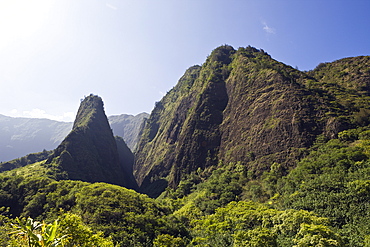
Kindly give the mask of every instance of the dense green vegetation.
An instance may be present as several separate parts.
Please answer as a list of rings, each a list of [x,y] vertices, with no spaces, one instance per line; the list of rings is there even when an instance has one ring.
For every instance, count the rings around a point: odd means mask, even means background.
[[[284,175],[280,165],[276,163],[259,178],[253,178],[241,164],[222,165],[210,171],[199,170],[189,175],[187,179],[181,181],[176,190],[168,189],[160,198],[175,208],[175,214],[192,227],[193,241],[201,246],[320,246],[319,242],[324,246],[363,246],[369,237],[370,166],[370,127],[361,127],[340,132],[337,139],[328,140],[320,136],[305,158],[298,162],[297,167],[293,169]],[[280,232],[283,224],[291,229],[287,232]],[[286,218],[278,220],[283,214]],[[248,239],[256,244],[247,243]]]
[[[29,154],[23,157],[6,162],[1,162],[0,165],[0,172],[11,170],[19,167],[23,167],[27,165],[42,161],[48,158],[52,152],[53,151],[47,151],[45,150],[41,152]]]
[[[281,166],[276,163],[258,179],[253,178],[241,164],[220,165],[211,169],[199,169],[180,182],[176,189],[167,189],[158,199],[151,199],[141,194],[118,186],[101,183],[92,184],[78,181],[55,181],[51,179],[32,176],[3,175],[0,180],[1,196],[1,204],[8,208],[3,214],[3,221],[12,221],[4,216],[32,217],[37,220],[45,220],[51,223],[58,217],[61,223],[67,215],[77,221],[92,236],[100,233],[101,241],[110,241],[121,246],[363,246],[367,243],[370,233],[368,225],[369,219],[370,159],[370,128],[361,127],[340,132],[337,139],[328,140],[320,136],[305,158],[298,162],[298,166],[283,176]],[[60,233],[76,239],[80,236],[61,231]],[[4,237],[4,241],[13,241]]]
[[[369,158],[370,142],[369,129],[365,128],[360,128],[341,132],[338,139],[331,140],[311,152],[308,157],[302,160],[297,168],[292,171],[286,177],[280,178],[277,182],[277,191],[281,196],[277,202],[283,208],[288,208],[303,209],[315,212],[319,215],[329,218],[333,225],[339,229],[339,233],[343,234],[351,246],[360,246],[364,242],[363,238],[370,234],[368,222],[369,222],[369,188],[370,162]]]
[[[279,164],[274,165],[258,179],[253,178],[241,164],[221,164],[217,167],[193,172],[174,189],[168,189],[157,199],[151,199],[145,196],[118,186],[101,183],[90,184],[78,181],[56,181],[46,178],[15,176],[2,176],[0,182],[2,205],[11,208],[3,214],[24,217],[30,216],[38,220],[46,219],[51,223],[59,217],[61,223],[67,214],[89,230],[89,235],[100,234],[101,241],[110,241],[121,246],[364,246],[370,236],[369,219],[370,128],[361,127],[340,132],[337,139],[318,138],[306,157],[299,162],[296,168],[291,170],[287,175],[283,175]],[[60,232],[75,239],[80,237],[64,231]]]
[[[91,230],[83,230],[97,235],[100,231],[105,238],[110,237],[114,243],[124,246],[149,246],[160,234],[166,234],[174,238],[180,236],[186,240],[188,232],[177,219],[170,215],[170,211],[166,207],[162,207],[158,202],[143,195],[119,186],[102,183],[89,184],[85,182],[68,180],[56,181],[48,178],[15,176],[0,176],[0,204],[7,208],[3,214],[3,223],[10,220],[5,220],[5,216],[20,217],[29,217],[41,221],[51,222],[60,217],[60,226],[64,229],[71,228],[68,224],[77,225],[72,227],[82,227],[86,224]],[[79,231],[68,231],[64,234],[75,240],[82,236],[74,236]]]
[[[370,161],[370,131],[364,127],[341,132],[339,138],[328,141],[319,139],[306,158],[302,159],[295,168],[282,177],[277,163],[257,181],[250,178],[244,167],[239,164],[233,164],[210,170],[197,170],[180,183],[176,190],[168,189],[161,197],[156,200],[118,186],[101,183],[90,184],[85,182],[64,180],[60,182],[47,178],[2,175],[0,179],[1,197],[1,204],[10,209],[4,211],[2,218],[3,230],[8,225],[3,222],[12,221],[4,216],[30,217],[52,223],[56,218],[60,219],[60,227],[66,226],[65,219],[77,221],[79,227],[85,230],[80,233],[76,230],[72,232],[60,232],[76,241],[84,241],[89,238],[78,236],[85,234],[100,236],[101,241],[112,241],[123,246],[295,246],[362,246],[367,241],[369,216],[363,212],[368,212]],[[12,239],[3,238],[11,244]]]

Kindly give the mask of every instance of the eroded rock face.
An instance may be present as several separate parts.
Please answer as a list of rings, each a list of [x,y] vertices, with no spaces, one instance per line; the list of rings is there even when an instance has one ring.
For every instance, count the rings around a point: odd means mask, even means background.
[[[328,90],[321,87],[319,75],[325,77],[325,69],[308,73],[301,72],[275,60],[262,50],[251,47],[234,49],[230,46],[223,46],[214,50],[202,66],[194,66],[188,69],[178,83],[155,107],[148,120],[136,153],[136,162],[134,168],[134,174],[143,191],[153,196],[158,195],[168,184],[174,188],[184,175],[196,170],[232,162],[242,164],[257,177],[270,167],[273,162],[279,162],[285,170],[296,165],[294,161],[302,154],[302,150],[311,146],[318,135],[323,134],[332,139],[338,132],[349,126],[350,118],[343,118],[343,109],[332,105],[331,101],[336,97]],[[360,77],[361,89],[367,88],[366,77]]]
[[[47,161],[48,164],[56,164],[61,170],[67,174],[66,178],[74,180],[80,180],[90,182],[105,182],[120,185],[131,188],[136,188],[132,175],[132,168],[130,169],[130,162],[132,167],[133,161],[132,157],[127,157],[127,163],[123,164],[126,159],[121,154],[131,154],[128,148],[122,152],[118,152],[117,144],[104,111],[103,102],[101,98],[94,95],[90,95],[81,102],[72,130],[59,146],[55,150],[53,154]]]

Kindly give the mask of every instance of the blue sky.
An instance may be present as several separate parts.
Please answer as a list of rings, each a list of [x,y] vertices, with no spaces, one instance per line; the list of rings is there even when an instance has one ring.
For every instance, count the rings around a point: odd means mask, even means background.
[[[370,29],[369,0],[257,0],[100,0],[0,0],[0,95],[0,114],[11,116],[44,117],[72,122],[81,98],[92,93],[97,94],[103,98],[107,115],[134,114],[151,111],[155,102],[174,86],[187,68],[195,64],[202,64],[214,48],[227,43],[235,48],[251,45],[265,50],[275,59],[302,70],[310,70],[322,62],[328,62],[345,57],[364,55],[370,55]]]

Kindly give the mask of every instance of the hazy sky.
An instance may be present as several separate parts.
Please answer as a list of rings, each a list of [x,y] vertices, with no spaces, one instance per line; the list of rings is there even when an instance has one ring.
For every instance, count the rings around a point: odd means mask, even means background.
[[[150,112],[157,101],[174,86],[187,68],[195,64],[202,64],[214,48],[227,43],[235,48],[251,45],[264,50],[277,60],[302,70],[311,70],[321,62],[328,62],[345,57],[363,55],[370,55],[370,0],[272,0],[268,1],[254,0],[114,0],[0,0],[0,114],[11,116],[44,117],[67,121],[72,121],[77,111],[81,98],[93,92],[103,98],[107,115],[123,114],[136,114],[144,111]]]

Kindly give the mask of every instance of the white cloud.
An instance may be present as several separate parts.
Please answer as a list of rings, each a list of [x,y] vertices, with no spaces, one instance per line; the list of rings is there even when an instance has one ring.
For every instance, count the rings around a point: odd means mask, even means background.
[[[23,116],[34,118],[48,118],[45,116],[47,116],[46,112],[44,110],[38,109],[33,109],[30,111],[23,111]]]
[[[106,6],[114,10],[117,10],[117,6],[116,8],[115,6],[108,3],[106,3]]]
[[[269,34],[276,34],[276,30],[273,28],[268,26],[266,22],[264,21],[262,22],[263,28],[263,30]]]
[[[11,110],[11,117],[15,117],[34,118],[44,118],[59,121],[70,122],[74,120],[75,114],[72,112],[66,112],[61,115],[54,115],[46,113],[47,112],[41,109],[36,108],[29,111],[24,111],[20,113],[17,109],[15,109]]]
[[[67,112],[63,114],[63,119],[66,119],[64,120],[62,121],[74,121],[75,117],[75,113],[71,112]]]
[[[12,109],[10,112],[12,116],[14,115],[18,115],[18,110],[16,109]]]

